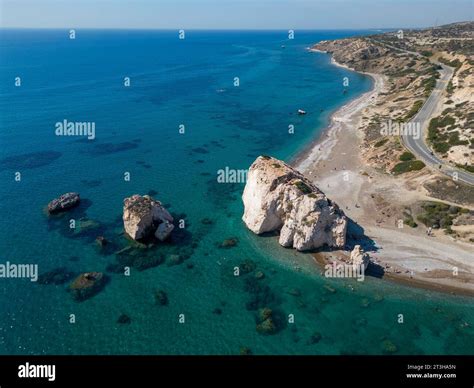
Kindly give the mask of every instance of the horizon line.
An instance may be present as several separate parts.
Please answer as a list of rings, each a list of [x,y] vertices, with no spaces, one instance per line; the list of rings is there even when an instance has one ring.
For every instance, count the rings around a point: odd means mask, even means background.
[[[302,29],[294,28],[181,28],[168,28],[124,27],[47,27],[28,27],[24,26],[6,27],[0,26],[0,30],[69,30],[73,29],[76,30],[99,30],[132,31],[178,31],[182,30],[187,31],[287,31],[291,30],[296,31],[360,31],[375,30],[380,31],[402,29],[416,29],[435,28],[433,27],[385,27],[377,28],[379,27],[344,28],[300,28]]]
[[[7,30],[5,29],[38,30],[65,30],[69,29],[96,30],[121,30],[126,31],[130,30],[151,31],[177,31],[181,30],[196,31],[286,31],[290,30],[309,31],[352,31],[375,30],[394,30],[398,29],[415,30],[434,28],[434,29],[454,24],[472,23],[472,20],[459,20],[461,21],[452,22],[439,25],[420,26],[400,27],[366,27],[348,28],[344,27],[324,28],[303,28],[299,29],[294,27],[290,27],[254,28],[245,27],[241,28],[215,28],[193,27],[168,27],[164,28],[156,27],[133,27],[109,26],[105,27],[97,26],[80,27],[68,26],[53,26],[49,27],[35,26],[2,26],[0,23],[0,29]]]

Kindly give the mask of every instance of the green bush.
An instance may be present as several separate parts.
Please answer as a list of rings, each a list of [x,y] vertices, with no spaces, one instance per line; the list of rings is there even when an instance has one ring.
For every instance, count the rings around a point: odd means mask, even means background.
[[[405,117],[405,121],[408,121],[416,115],[421,108],[423,104],[423,101],[421,100],[417,100],[413,105],[409,112],[407,113]]]
[[[416,228],[418,225],[414,220],[412,216],[407,216],[404,220],[403,222],[404,224],[409,226],[413,228]]]
[[[295,181],[295,186],[302,192],[305,194],[307,194],[312,193],[312,189],[308,186],[302,181],[297,181],[296,183]]]
[[[457,167],[465,170],[469,172],[474,173],[474,165],[466,165],[456,164]]]
[[[429,227],[445,229],[447,233],[455,232],[450,228],[453,224],[453,220],[460,214],[470,210],[461,208],[456,206],[452,206],[439,202],[425,202],[422,206],[422,212],[417,216],[417,220],[422,223],[426,226]]]
[[[436,85],[436,81],[438,77],[435,75],[432,76],[423,80],[421,84],[424,88],[424,93],[425,97],[428,97],[434,89]]]
[[[374,148],[375,147],[377,148],[382,146],[385,145],[388,141],[389,139],[387,138],[383,139],[382,139],[378,141],[374,144]]]
[[[415,159],[415,156],[410,152],[408,151],[406,151],[399,157],[400,161],[410,161]]]
[[[438,143],[433,143],[433,149],[437,152],[443,154],[448,152],[451,146],[447,143],[441,142],[436,142]]]
[[[392,172],[397,175],[408,172],[413,171],[418,171],[424,168],[425,167],[425,163],[421,161],[417,160],[413,160],[409,161],[404,161],[399,163],[393,168]]]

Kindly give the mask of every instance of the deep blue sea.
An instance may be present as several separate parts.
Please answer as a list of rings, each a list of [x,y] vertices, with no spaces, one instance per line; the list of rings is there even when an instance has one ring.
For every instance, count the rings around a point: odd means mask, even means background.
[[[325,279],[310,255],[281,248],[274,237],[255,237],[241,222],[243,184],[217,184],[218,169],[245,169],[262,153],[289,161],[325,128],[331,112],[372,87],[370,78],[331,65],[329,55],[310,52],[305,48],[321,40],[365,34],[370,31],[297,31],[294,40],[289,40],[286,31],[253,32],[187,31],[185,40],[179,40],[177,31],[141,31],[77,30],[73,41],[66,30],[0,30],[0,263],[37,263],[41,274],[58,268],[69,277],[87,271],[107,272],[108,282],[98,294],[82,302],[75,302],[67,290],[70,280],[55,285],[33,283],[26,279],[0,279],[0,354],[239,354],[244,347],[257,354],[468,354],[474,349],[474,300],[405,287],[381,279],[367,278],[365,282]],[[185,229],[177,230],[171,242],[147,249],[133,247],[123,255],[116,252],[131,244],[124,236],[121,218],[124,197],[149,193],[165,204],[176,218],[185,220]],[[82,206],[61,216],[48,217],[43,209],[50,200],[69,190],[81,193]],[[95,123],[96,139],[55,136],[55,124],[64,120]],[[277,334],[263,335],[256,331],[259,308],[270,307],[279,321]],[[251,259],[257,270],[235,277],[233,268]],[[157,289],[166,292],[169,302],[165,307],[154,303]],[[110,270],[125,263],[132,266],[130,277]],[[99,234],[111,242],[102,251],[94,241]],[[222,249],[223,240],[236,238],[237,246]],[[131,319],[127,325],[116,321],[123,313]],[[349,77],[350,85],[344,94],[343,77]],[[287,314],[294,314],[295,323],[286,323]],[[264,272],[264,279],[255,280],[255,272]],[[76,230],[69,227],[70,218],[77,221]],[[297,116],[297,109],[307,110],[307,115]],[[295,134],[288,134],[288,125],[294,125]],[[130,86],[124,86],[125,76],[130,78]],[[14,180],[17,172],[21,173],[21,181]],[[399,314],[403,314],[404,322],[398,324]],[[14,86],[20,76],[22,86]]]

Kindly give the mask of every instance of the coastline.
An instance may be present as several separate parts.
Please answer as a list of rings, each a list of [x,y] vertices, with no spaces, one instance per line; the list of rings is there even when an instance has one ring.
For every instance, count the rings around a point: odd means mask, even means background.
[[[310,167],[310,164],[328,159],[331,154],[333,148],[338,141],[339,132],[341,131],[343,122],[347,121],[350,117],[366,107],[376,96],[382,89],[384,84],[383,77],[377,74],[364,72],[358,72],[345,65],[338,63],[331,56],[331,64],[345,69],[350,71],[369,76],[372,80],[372,88],[368,91],[357,97],[356,97],[340,107],[331,114],[329,119],[329,123],[315,139],[314,139],[289,162],[296,168],[301,170],[302,172]],[[313,52],[326,53],[326,52],[315,49],[309,49]]]
[[[410,192],[405,186],[405,178],[381,174],[362,161],[360,150],[363,134],[360,129],[363,111],[375,103],[385,84],[384,75],[358,72],[370,76],[374,81],[372,89],[342,106],[331,115],[329,124],[314,141],[297,155],[290,163],[310,179],[345,211],[346,215],[361,227],[365,235],[375,242],[376,250],[370,253],[373,261],[385,270],[383,278],[406,285],[446,293],[474,296],[472,256],[469,252],[471,245],[450,240],[448,236],[439,234],[434,237],[428,237],[419,230],[399,229],[388,220],[382,220],[383,216],[377,211],[374,196],[381,196],[386,201],[398,201],[400,196],[406,200],[418,200],[421,194]],[[353,71],[355,70],[336,62],[331,55],[331,64]],[[453,268],[459,268],[459,276],[452,276]],[[323,51],[312,49],[311,51],[324,53]],[[329,255],[322,254],[329,260]]]

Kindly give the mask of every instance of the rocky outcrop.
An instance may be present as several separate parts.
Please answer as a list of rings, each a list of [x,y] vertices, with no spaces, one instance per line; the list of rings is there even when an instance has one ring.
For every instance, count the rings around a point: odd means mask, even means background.
[[[164,221],[159,224],[155,232],[155,236],[158,240],[162,241],[166,240],[173,230],[174,229],[174,225],[169,221],[165,219]]]
[[[376,45],[366,40],[359,38],[350,38],[346,39],[329,41],[321,41],[312,48],[332,54],[333,57],[338,63],[343,64],[360,71],[373,71],[376,65],[372,63],[372,60],[377,60],[384,57],[387,53],[390,50],[380,45]]]
[[[58,213],[67,210],[76,206],[80,203],[80,198],[79,194],[74,192],[69,192],[71,193],[66,193],[55,199],[51,201],[48,205],[47,209],[50,214]]]
[[[364,272],[366,270],[369,264],[370,260],[370,258],[368,254],[362,249],[360,245],[355,245],[354,249],[351,251],[350,260],[351,265],[352,264],[353,268],[357,268],[362,267]]]
[[[275,231],[280,231],[279,243],[286,247],[293,247],[300,251],[315,249],[323,246],[336,247],[340,248],[344,247],[346,239],[347,219],[344,214],[335,203],[331,202],[323,193],[299,172],[280,160],[266,156],[259,156],[250,168],[242,199],[245,207],[243,219],[248,228],[257,234]]]
[[[273,311],[269,308],[266,307],[260,310],[256,327],[257,332],[261,334],[267,335],[274,334],[278,329],[274,322]]]
[[[174,228],[173,222],[173,218],[168,211],[164,208],[160,202],[147,195],[143,196],[138,195],[134,195],[124,200],[123,217],[125,231],[133,240],[139,240],[147,238],[153,235],[159,240],[163,241],[168,238]]]
[[[100,291],[104,284],[106,279],[102,273],[98,272],[89,272],[79,275],[71,284],[69,289],[72,294],[73,298],[78,301],[82,301],[89,298],[93,296]]]

